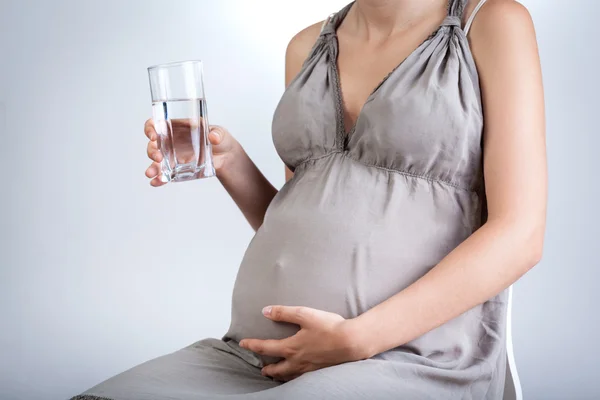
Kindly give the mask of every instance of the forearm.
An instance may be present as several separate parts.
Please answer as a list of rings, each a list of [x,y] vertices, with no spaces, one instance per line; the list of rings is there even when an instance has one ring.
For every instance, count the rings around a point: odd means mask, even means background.
[[[235,147],[226,161],[225,166],[217,171],[217,177],[230,195],[254,230],[257,230],[262,224],[266,210],[271,201],[278,191],[266,178],[250,158],[241,145],[236,142]]]
[[[425,275],[407,288],[352,321],[353,332],[364,351],[364,356],[369,357],[409,342],[495,296],[514,282],[539,261],[541,249],[541,234],[538,229],[509,226],[500,222],[488,222],[453,251]]]

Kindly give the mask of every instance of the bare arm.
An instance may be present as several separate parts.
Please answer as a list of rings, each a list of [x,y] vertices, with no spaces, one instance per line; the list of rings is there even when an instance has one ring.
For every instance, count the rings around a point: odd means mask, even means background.
[[[250,158],[240,144],[221,128],[215,128],[221,135],[225,136],[224,140],[231,140],[233,143],[224,167],[217,170],[217,177],[255,231],[262,225],[265,213],[268,206],[278,191],[266,178]]]
[[[255,230],[261,225],[267,207],[277,191],[266,179],[250,159],[241,146],[228,131],[219,126],[211,126],[208,137],[212,147],[213,161],[217,176],[249,222]],[[150,180],[150,184],[155,187],[163,186],[166,182],[162,181],[161,164],[163,156],[158,147],[158,136],[152,119],[148,119],[145,124],[144,131],[149,140],[147,147],[147,155],[153,162],[147,169],[145,173]],[[190,120],[172,120],[174,126],[179,125],[179,132],[189,134]],[[177,135],[177,128],[172,132]]]
[[[223,142],[231,140],[230,149],[224,162],[226,167],[217,169],[217,176],[234,201],[238,206],[254,230],[258,229],[262,224],[268,206],[278,191],[259,170],[238,142],[233,139],[223,128],[217,127],[217,131],[223,135]],[[286,51],[286,69],[285,74],[286,88],[301,69],[302,65],[318,36],[320,29],[320,24],[315,24],[298,33],[290,42]],[[292,178],[293,174],[286,166],[285,171],[286,181]]]
[[[408,342],[437,327],[495,296],[516,281],[540,260],[545,226],[547,182],[546,168],[544,104],[541,71],[533,24],[526,9],[512,0],[490,0],[479,13],[471,30],[472,50],[479,70],[485,114],[484,143],[484,170],[489,217],[486,223],[424,276],[404,290],[355,319],[352,330],[365,350],[368,357]]]

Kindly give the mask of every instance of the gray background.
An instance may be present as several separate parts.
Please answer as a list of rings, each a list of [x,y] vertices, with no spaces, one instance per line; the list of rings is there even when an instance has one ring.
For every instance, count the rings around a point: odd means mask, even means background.
[[[270,131],[271,115],[283,90],[284,48],[294,32],[342,7],[345,1],[208,0],[184,1],[57,0],[51,1],[0,0],[0,150],[2,178],[0,209],[0,399],[63,399],[138,363],[184,346],[202,337],[223,335],[229,323],[230,296],[236,271],[252,231],[216,179],[151,188],[143,174],[147,164],[142,124],[151,115],[146,67],[156,63],[195,58],[204,59],[211,121],[228,127],[275,186],[283,184],[283,167],[272,146]],[[544,261],[515,285],[514,340],[517,361],[526,399],[600,399],[597,359],[600,354],[598,301],[600,220],[595,206],[600,203],[597,181],[600,141],[597,126],[599,85],[597,75],[600,28],[596,25],[600,9],[597,1],[524,0],[536,23],[544,73],[547,104],[550,198]]]

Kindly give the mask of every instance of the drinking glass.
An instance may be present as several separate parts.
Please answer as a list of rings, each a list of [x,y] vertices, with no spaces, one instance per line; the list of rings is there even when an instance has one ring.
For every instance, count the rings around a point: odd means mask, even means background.
[[[212,160],[212,149],[208,138],[209,128],[206,99],[203,81],[203,65],[201,61],[186,61],[153,66],[148,68],[152,101],[153,119],[158,138],[158,146],[163,156],[161,168],[163,182],[177,182],[215,176],[215,172]]]

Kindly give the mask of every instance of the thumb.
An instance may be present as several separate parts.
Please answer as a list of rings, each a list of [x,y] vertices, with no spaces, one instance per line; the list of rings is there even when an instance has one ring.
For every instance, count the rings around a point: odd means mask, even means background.
[[[221,127],[217,126],[211,126],[209,132],[209,140],[212,145],[220,145],[222,142],[225,136]]]
[[[214,126],[211,126],[209,133],[209,140],[213,147],[213,154],[224,154],[230,151],[233,147],[235,141],[229,132],[224,128],[215,124]]]

